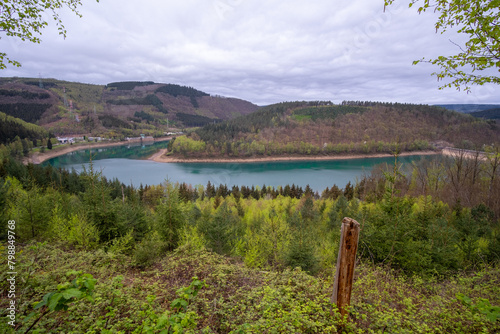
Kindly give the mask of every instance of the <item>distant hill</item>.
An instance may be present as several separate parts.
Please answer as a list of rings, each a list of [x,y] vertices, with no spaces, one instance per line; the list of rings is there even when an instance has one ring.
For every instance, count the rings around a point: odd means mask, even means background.
[[[105,85],[95,85],[63,81],[52,79],[16,78],[0,78],[0,112],[37,124],[58,135],[90,133],[96,135],[115,137],[136,136],[142,133],[149,135],[160,135],[167,130],[202,126],[206,124],[219,122],[255,112],[259,107],[249,102],[239,99],[214,96],[191,87],[178,85],[149,82],[116,82]]]
[[[464,113],[468,113],[484,111],[489,109],[500,108],[500,105],[496,104],[440,104],[435,106],[443,107],[449,110],[452,110]]]
[[[489,109],[481,111],[475,112],[469,114],[475,117],[487,119],[498,120],[500,119],[500,107],[496,107],[498,108]]]
[[[494,142],[500,143],[500,130],[496,123],[475,118],[469,115],[434,106],[391,103],[347,101],[339,105],[321,102],[294,102],[282,103],[264,107],[251,114],[217,124],[209,124],[197,130],[189,136],[178,138],[173,144],[173,153],[188,157],[243,157],[293,155],[325,155],[391,153],[398,149],[402,151],[417,151],[438,148],[451,145],[470,149]]]

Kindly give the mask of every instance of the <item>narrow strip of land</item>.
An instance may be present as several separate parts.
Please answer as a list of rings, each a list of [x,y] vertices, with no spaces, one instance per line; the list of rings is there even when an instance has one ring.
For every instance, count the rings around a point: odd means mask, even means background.
[[[175,157],[164,155],[167,153],[167,149],[163,149],[148,158],[148,160],[165,163],[240,163],[263,162],[294,161],[316,161],[358,159],[367,158],[377,158],[390,157],[394,155],[384,153],[376,154],[351,154],[332,156],[275,156],[259,157],[237,158],[185,158]],[[437,155],[443,153],[440,151],[417,151],[413,152],[404,152],[400,154],[400,156],[423,155]]]
[[[133,139],[128,141],[110,142],[84,143],[76,143],[78,144],[59,146],[61,147],[56,146],[51,150],[47,150],[42,153],[38,152],[32,153],[29,157],[25,159],[25,163],[39,164],[45,161],[55,157],[64,155],[72,152],[81,150],[98,148],[118,146],[127,145],[131,143],[139,143],[142,141],[139,139]],[[161,137],[156,139],[155,137],[154,142],[170,140],[173,137]]]

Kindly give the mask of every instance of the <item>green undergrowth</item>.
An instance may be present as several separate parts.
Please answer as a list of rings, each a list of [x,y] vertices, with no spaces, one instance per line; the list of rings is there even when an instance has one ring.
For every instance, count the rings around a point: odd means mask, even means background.
[[[357,266],[351,306],[351,320],[341,319],[334,305],[329,302],[333,284],[333,272],[314,277],[298,269],[275,272],[248,268],[242,261],[203,250],[197,251],[182,249],[163,254],[159,260],[146,267],[137,267],[131,257],[106,252],[101,249],[93,251],[78,251],[47,244],[31,244],[18,248],[16,299],[18,304],[15,329],[7,324],[6,311],[8,305],[6,273],[0,277],[2,296],[0,304],[0,333],[25,333],[31,325],[30,333],[332,333],[336,332],[357,333],[495,333],[500,331],[500,323],[496,306],[500,305],[500,269],[494,266],[441,279],[403,276],[393,270],[361,263]],[[64,296],[56,302],[51,303],[53,296]],[[95,279],[95,284],[84,284]]]

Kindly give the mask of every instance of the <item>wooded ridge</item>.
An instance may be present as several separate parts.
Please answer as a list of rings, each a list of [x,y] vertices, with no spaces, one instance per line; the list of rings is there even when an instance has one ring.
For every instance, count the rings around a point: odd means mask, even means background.
[[[500,141],[500,128],[494,120],[483,120],[464,114],[438,107],[422,105],[364,102],[345,102],[340,105],[334,105],[329,102],[315,102],[291,102],[277,104],[261,108],[257,112],[218,124],[209,124],[173,141],[171,147],[171,153],[185,158],[222,157],[235,157],[298,155],[302,156],[387,153],[439,149],[445,146],[481,150],[483,146]]]

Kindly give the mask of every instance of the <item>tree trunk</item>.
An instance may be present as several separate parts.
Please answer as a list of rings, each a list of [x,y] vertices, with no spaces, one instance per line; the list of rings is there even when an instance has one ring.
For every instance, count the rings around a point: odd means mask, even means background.
[[[342,316],[348,315],[348,307],[350,303],[351,294],[354,275],[354,271],[360,228],[360,224],[353,219],[345,217],[342,222],[341,231],[340,247],[338,256],[335,280],[333,293],[331,298],[331,302],[336,304]]]

